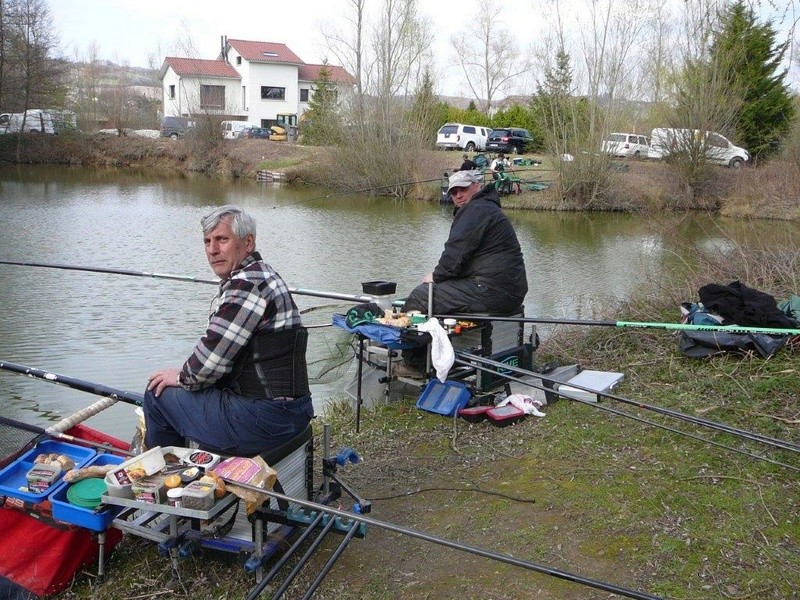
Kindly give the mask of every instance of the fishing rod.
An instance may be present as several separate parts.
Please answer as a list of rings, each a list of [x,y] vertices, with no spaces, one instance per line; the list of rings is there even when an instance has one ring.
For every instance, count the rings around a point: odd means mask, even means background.
[[[800,329],[794,328],[776,328],[729,325],[704,325],[677,323],[638,322],[602,320],[559,319],[551,318],[521,317],[506,317],[471,314],[459,314],[455,315],[433,315],[438,318],[453,318],[459,320],[486,320],[508,322],[555,324],[592,326],[599,326],[623,328],[652,328],[670,330],[710,331],[715,332],[738,333],[758,333],[770,335],[800,335]]]
[[[319,511],[348,520],[351,520],[433,543],[493,560],[601,590],[640,600],[664,600],[660,597],[621,587],[601,581],[580,576],[566,571],[520,559],[508,554],[503,554],[437,536],[366,516],[362,514],[345,511],[321,504],[284,495],[271,490],[267,490],[225,478],[226,482],[256,493],[263,494],[280,501],[290,502],[315,511]]]
[[[800,452],[800,445],[737,428],[721,423],[638,401],[629,399],[609,392],[603,392],[581,385],[569,383],[569,386],[579,390],[595,394],[643,409],[712,429],[720,431],[749,440],[792,452]],[[485,365],[493,366],[496,371],[503,370],[537,378],[554,384],[564,384],[566,383],[536,372],[467,353],[457,352],[456,355],[469,360],[479,360]],[[559,394],[570,399],[576,399],[564,394]]]
[[[36,368],[5,361],[0,361],[0,369],[6,370],[52,383],[61,385],[81,391],[113,399],[137,406],[141,406],[143,402],[143,395],[111,388],[106,386],[51,372]]]
[[[457,550],[565,580],[638,600],[664,600],[657,596],[621,587],[602,581],[588,578],[566,571],[520,559],[510,555],[498,553],[478,547],[450,540],[419,531],[372,518],[356,513],[336,509],[326,505],[289,496],[226,478],[226,482],[277,500],[296,504],[300,506],[404,535],[434,543]],[[105,396],[109,392],[122,399],[137,396],[128,392],[93,383],[85,382],[72,378],[56,376],[62,378],[58,383],[69,385],[80,381],[80,390]],[[11,370],[27,374],[46,373],[37,369],[32,369],[11,363],[0,362],[0,368],[6,368],[11,364]],[[46,381],[56,382],[53,378],[41,377]]]
[[[221,281],[195,277],[171,274],[129,270],[125,269],[43,263],[0,260],[0,264],[15,266],[20,266],[91,272],[172,280],[219,285]],[[293,294],[343,300],[359,303],[374,301],[373,296],[347,294],[294,287],[288,287],[289,291]]]
[[[493,374],[501,374],[503,378],[524,385],[549,393],[553,393],[568,399],[620,416],[699,441],[710,445],[795,471],[800,472],[800,468],[767,457],[730,446],[672,427],[652,421],[648,419],[595,402],[590,401],[534,383],[508,374],[510,367],[504,363],[497,363],[483,357],[461,353],[456,353],[455,363],[464,365]],[[541,374],[518,368],[513,369],[537,378],[542,378]],[[571,384],[569,386],[597,394],[597,391],[577,385]],[[475,363],[492,363],[502,366],[502,374],[498,368]],[[543,380],[558,382],[550,378],[544,377]],[[460,356],[468,356],[470,360],[466,360]],[[606,396],[605,392],[600,394]]]

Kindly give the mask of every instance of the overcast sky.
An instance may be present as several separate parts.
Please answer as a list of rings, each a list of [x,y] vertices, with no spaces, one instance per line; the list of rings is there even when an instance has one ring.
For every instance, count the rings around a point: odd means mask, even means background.
[[[340,23],[341,14],[350,5],[343,0],[240,0],[234,3],[215,0],[48,0],[54,24],[59,35],[62,51],[66,57],[85,56],[92,40],[97,44],[99,57],[134,66],[148,67],[148,55],[156,53],[159,48],[168,55],[174,55],[177,40],[190,36],[200,58],[216,58],[220,48],[220,37],[226,35],[231,38],[284,43],[307,63],[319,63],[328,56],[333,64],[337,62],[326,50],[320,31],[324,23]],[[435,38],[434,52],[439,76],[438,92],[447,95],[470,95],[464,90],[459,94],[461,77],[450,42],[452,35],[470,26],[478,7],[478,0],[419,0],[420,10],[430,21]],[[547,0],[497,0],[503,27],[519,37],[519,51],[525,52],[530,44],[541,40],[549,28],[547,20],[552,11],[552,3]],[[577,10],[563,10],[567,27],[578,19]],[[521,89],[508,92],[531,91],[531,80],[518,82]],[[581,0],[562,0],[561,5],[581,4]],[[670,2],[685,0],[664,0]]]

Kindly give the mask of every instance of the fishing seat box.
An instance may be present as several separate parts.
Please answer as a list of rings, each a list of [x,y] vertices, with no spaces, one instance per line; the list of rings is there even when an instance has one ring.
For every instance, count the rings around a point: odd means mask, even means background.
[[[486,412],[486,416],[493,425],[500,427],[505,427],[519,422],[525,419],[525,412],[510,404],[504,405],[506,406],[492,408]]]
[[[524,369],[532,369],[534,344],[525,342],[525,324],[520,321],[502,321],[492,320],[492,316],[524,317],[524,309],[520,309],[507,315],[478,315],[470,320],[479,325],[456,335],[451,335],[450,338],[454,351],[472,354]],[[476,389],[483,392],[489,392],[507,383],[501,372],[492,372],[476,369]],[[513,376],[520,375],[509,370],[506,374]],[[535,340],[535,329],[530,338]]]

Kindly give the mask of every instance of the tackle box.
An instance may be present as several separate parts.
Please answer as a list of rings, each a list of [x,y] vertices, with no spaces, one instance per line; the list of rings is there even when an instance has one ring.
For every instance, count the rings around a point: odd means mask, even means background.
[[[559,393],[566,394],[574,399],[590,402],[598,402],[599,398],[597,393],[593,393],[591,389],[602,394],[612,392],[624,377],[624,373],[589,370],[583,370],[563,384],[558,387]]]
[[[31,491],[28,486],[28,473],[38,464],[34,462],[36,457],[42,454],[51,454],[66,455],[74,462],[76,467],[82,467],[97,453],[92,449],[55,440],[44,440],[0,471],[0,495],[4,495],[32,503],[38,503],[55,491],[55,486],[59,485],[64,472],[59,473],[48,488],[37,491]]]
[[[471,394],[467,386],[460,382],[448,380],[443,383],[437,379],[432,379],[427,384],[420,396],[416,404],[417,408],[425,411],[447,416],[452,416],[456,414],[458,410],[464,407],[470,399]]]
[[[523,411],[510,404],[508,404],[501,407],[496,407],[492,408],[486,412],[486,416],[495,426],[502,427],[508,426],[522,421],[526,415]]]
[[[122,507],[106,506],[102,505],[94,509],[73,504],[69,501],[68,494],[71,484],[65,483],[49,496],[52,507],[52,514],[54,519],[86,528],[95,531],[103,531],[108,528],[113,520],[120,511]],[[85,464],[86,467],[93,466],[120,465],[124,458],[111,454],[98,454]]]

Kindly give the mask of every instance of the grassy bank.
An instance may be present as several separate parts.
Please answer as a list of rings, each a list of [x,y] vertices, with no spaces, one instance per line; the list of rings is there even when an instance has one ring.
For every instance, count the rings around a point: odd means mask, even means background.
[[[336,192],[360,190],[361,194],[393,195],[398,192],[411,201],[439,201],[441,174],[453,171],[461,162],[461,152],[421,151],[425,156],[416,167],[397,180],[398,175],[382,177],[379,173],[357,176],[342,168],[340,152],[332,149],[258,140],[239,140],[210,143],[190,139],[170,140],[165,138],[119,137],[104,135],[31,136],[0,136],[0,164],[60,164],[91,167],[135,168],[161,174],[202,173],[217,177],[236,177],[255,180],[257,170],[284,171],[291,185],[318,185]],[[557,185],[541,191],[533,191],[528,183],[556,182],[556,165],[545,155],[540,166],[518,168],[516,174],[522,179],[521,194],[504,197],[503,204],[507,209],[563,210],[594,210],[640,212],[704,210],[732,217],[795,220],[800,219],[800,162],[776,161],[761,167],[735,171],[721,167],[715,168],[702,196],[697,196],[681,184],[670,166],[662,162],[627,160],[616,161],[597,199],[588,206],[574,199],[567,200],[560,196]]]
[[[348,402],[316,421],[334,425],[333,449],[351,446],[364,457],[363,463],[342,469],[341,474],[365,497],[373,501],[373,518],[575,575],[667,598],[721,600],[753,598],[777,600],[800,597],[800,455],[657,413],[654,406],[800,445],[799,384],[796,348],[790,345],[768,360],[751,354],[725,354],[709,359],[690,359],[679,353],[676,335],[662,330],[559,326],[536,352],[536,362],[580,363],[584,368],[624,372],[625,379],[615,392],[633,404],[610,399],[594,405],[562,399],[544,408],[546,416],[501,429],[485,423],[470,424],[418,411],[410,398],[364,413],[358,434]],[[314,597],[322,599],[601,599],[618,596],[562,579],[518,568],[371,526],[365,539],[353,541]],[[731,238],[726,251],[678,248],[683,256],[692,249],[698,258],[643,286],[633,303],[608,308],[608,316],[635,321],[676,322],[679,302],[695,298],[699,285],[738,278],[781,299],[796,289],[799,256],[782,250],[792,242],[777,235],[760,246],[741,247]],[[231,556],[208,553],[181,561],[182,585],[168,590],[170,568],[151,542],[127,538],[108,565],[108,583],[94,587],[84,575],[61,598],[127,599],[158,595],[193,599],[241,598],[254,583]],[[329,538],[285,597],[298,599],[333,551],[340,538]]]

